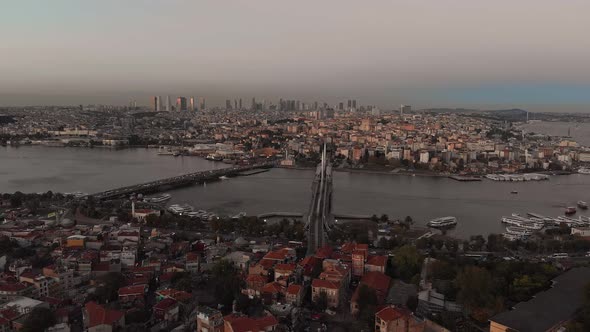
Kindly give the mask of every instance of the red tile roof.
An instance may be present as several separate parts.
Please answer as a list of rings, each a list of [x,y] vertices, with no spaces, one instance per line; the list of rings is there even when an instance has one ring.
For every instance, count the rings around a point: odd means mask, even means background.
[[[272,251],[266,254],[263,258],[264,259],[273,260],[277,260],[281,261],[287,259],[290,255],[292,251],[290,248],[283,248],[278,250]]]
[[[103,306],[99,305],[95,302],[92,301],[85,304],[85,308],[88,315],[88,327],[94,327],[100,325],[112,325],[119,320],[124,317],[124,312],[116,310],[106,309]]]
[[[270,315],[264,317],[258,318],[252,318],[245,316],[240,316],[233,314],[231,314],[224,317],[224,321],[230,324],[233,331],[236,332],[257,332],[263,330],[265,330],[269,327],[273,326],[278,325],[278,320],[274,316]]]
[[[27,288],[29,286],[22,283],[3,283],[5,284],[0,284],[0,291],[3,292],[17,292]]]
[[[265,293],[272,293],[270,294],[282,293],[283,291],[283,286],[276,282],[270,282],[272,283],[268,283],[263,286],[261,291]]]
[[[389,322],[397,320],[402,317],[411,315],[409,314],[411,313],[407,310],[402,308],[398,308],[391,306],[389,306],[382,309],[376,313],[376,316],[382,320]]]
[[[387,264],[388,257],[386,256],[372,256],[371,258],[370,256],[366,264],[369,265],[373,265],[383,267],[385,267]]]
[[[265,283],[269,280],[265,277],[260,275],[248,275],[246,279],[247,282],[250,283]]]
[[[270,259],[262,259],[259,263],[263,268],[267,270],[272,268],[276,263],[277,261]]]
[[[339,289],[340,287],[341,286],[337,283],[326,280],[318,279],[314,279],[312,282],[312,287],[316,288],[320,288]]]
[[[296,264],[292,263],[290,264],[276,264],[274,269],[276,273],[276,271],[287,272],[291,272],[295,270],[296,266]]]
[[[135,285],[131,286],[121,287],[118,292],[119,296],[136,295],[141,295],[145,293],[145,290],[147,286],[144,284],[140,284],[142,285]]]
[[[178,302],[175,300],[170,298],[166,298],[157,303],[153,308],[155,310],[167,310],[175,306]]]
[[[383,273],[375,271],[370,271],[365,274],[361,279],[360,283],[365,284],[372,288],[376,290],[387,291],[389,288],[391,282],[391,278]]]
[[[286,291],[287,294],[296,295],[301,291],[302,287],[301,285],[295,284],[290,284]]]
[[[156,293],[160,295],[160,296],[172,298],[180,302],[183,302],[188,301],[192,299],[192,294],[181,290],[171,289],[173,288],[169,288],[167,289],[161,290]]]

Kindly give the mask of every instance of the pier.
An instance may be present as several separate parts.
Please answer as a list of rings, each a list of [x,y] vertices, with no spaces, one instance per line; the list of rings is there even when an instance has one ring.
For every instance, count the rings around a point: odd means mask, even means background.
[[[196,172],[140,184],[132,185],[96,193],[89,195],[99,200],[105,200],[127,196],[133,194],[151,194],[180,187],[192,185],[209,181],[216,181],[222,176],[252,175],[246,172],[271,168],[274,164],[266,163],[263,164],[257,164],[246,166],[234,167]]]

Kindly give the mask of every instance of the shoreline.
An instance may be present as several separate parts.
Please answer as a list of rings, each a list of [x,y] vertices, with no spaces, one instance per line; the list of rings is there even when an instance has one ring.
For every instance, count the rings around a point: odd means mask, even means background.
[[[441,178],[447,178],[452,179],[453,176],[461,176],[458,174],[442,174],[421,170],[412,172],[405,170],[386,170],[359,168],[333,168],[334,172],[342,172],[364,174],[394,175],[403,176]],[[157,149],[153,146],[147,145],[106,146],[104,145],[88,147],[90,146],[62,146],[38,144],[24,144],[22,145],[4,145],[3,147],[9,148],[32,147],[57,148],[96,149],[94,148],[113,150],[140,149]],[[551,171],[543,170],[541,171],[530,171],[533,173],[543,174],[552,176],[577,174],[576,172],[562,171]],[[317,168],[314,166],[284,166],[278,165],[274,168],[290,169],[291,170],[312,171]],[[481,175],[466,175],[464,176],[479,177],[482,181],[485,177],[485,174]],[[202,156],[198,155],[188,155],[183,157],[196,157],[206,159]],[[527,174],[525,173],[512,173],[511,175]],[[457,181],[460,182],[480,182],[478,181]],[[220,161],[214,161],[212,162],[227,164]]]

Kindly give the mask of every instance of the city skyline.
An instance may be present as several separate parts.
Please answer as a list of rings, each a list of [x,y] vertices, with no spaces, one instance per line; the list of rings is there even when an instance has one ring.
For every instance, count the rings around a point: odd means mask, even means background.
[[[404,103],[418,107],[520,108],[536,111],[588,111],[590,103],[590,81],[585,73],[590,49],[584,34],[590,27],[584,16],[590,5],[583,1],[571,1],[566,4],[544,1],[476,3],[461,0],[417,3],[411,1],[375,2],[369,6],[351,1],[300,2],[288,4],[265,1],[226,4],[205,0],[197,4],[174,1],[136,4],[111,1],[84,3],[63,0],[46,4],[14,3],[3,12],[0,28],[19,33],[4,36],[3,62],[0,66],[0,106],[20,105],[127,104],[132,97],[144,105],[151,95],[205,96],[212,106],[222,106],[228,96],[274,100],[281,98],[324,101],[333,104],[341,100],[354,99],[386,109]]]

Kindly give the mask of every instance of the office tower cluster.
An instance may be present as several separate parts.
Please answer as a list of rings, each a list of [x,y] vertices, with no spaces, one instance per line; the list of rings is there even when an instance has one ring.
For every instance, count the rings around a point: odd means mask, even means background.
[[[205,109],[205,99],[201,97],[197,99],[192,96],[188,98],[181,96],[177,97],[174,105],[172,105],[170,96],[167,95],[164,103],[161,96],[150,96],[150,105],[152,110],[157,112],[164,111],[170,112],[171,111],[190,111],[192,112]]]

